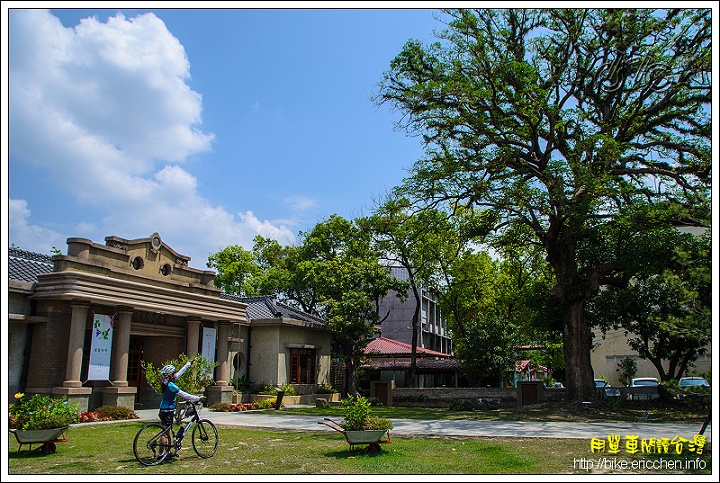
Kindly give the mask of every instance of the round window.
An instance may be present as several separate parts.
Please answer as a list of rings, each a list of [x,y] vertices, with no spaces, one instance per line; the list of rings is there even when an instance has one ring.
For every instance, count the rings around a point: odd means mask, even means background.
[[[170,264],[165,264],[161,267],[161,271],[162,275],[167,276],[171,274],[172,272],[172,268]]]
[[[138,270],[142,269],[144,265],[144,261],[142,257],[138,256],[137,256],[132,259],[131,263],[132,267],[136,270]]]

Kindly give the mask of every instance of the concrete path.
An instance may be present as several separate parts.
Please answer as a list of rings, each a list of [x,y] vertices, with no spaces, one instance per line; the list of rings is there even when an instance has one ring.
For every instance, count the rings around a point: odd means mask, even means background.
[[[682,437],[691,441],[700,431],[702,424],[654,423],[627,423],[623,422],[593,423],[561,422],[516,422],[494,421],[392,419],[393,427],[390,435],[397,436],[407,435],[430,436],[541,437],[548,438],[607,439],[608,435],[617,434],[624,439],[630,435],[636,435],[641,439]],[[207,418],[217,425],[282,429],[335,431],[322,423],[323,417],[283,414],[283,410],[259,410],[235,412],[218,412],[205,409],[201,412],[201,417]],[[141,419],[158,420],[157,409],[136,410]],[[711,424],[704,431],[707,443],[711,441]],[[341,422],[343,417],[332,417],[336,421]]]

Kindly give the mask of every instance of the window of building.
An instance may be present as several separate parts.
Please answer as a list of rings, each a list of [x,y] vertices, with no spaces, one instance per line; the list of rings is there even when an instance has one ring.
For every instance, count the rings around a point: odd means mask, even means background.
[[[294,348],[290,350],[290,384],[316,384],[316,349],[300,349]]]

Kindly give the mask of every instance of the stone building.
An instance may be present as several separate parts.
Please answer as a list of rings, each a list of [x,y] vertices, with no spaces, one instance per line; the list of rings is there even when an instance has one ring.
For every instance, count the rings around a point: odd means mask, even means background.
[[[188,267],[191,258],[178,254],[155,233],[151,237],[129,240],[114,236],[106,237],[104,246],[84,238],[68,238],[66,255],[47,256],[11,247],[8,262],[8,317],[6,337],[8,345],[8,398],[16,393],[64,395],[85,410],[107,405],[147,408],[157,407],[160,397],[145,381],[141,363],[146,361],[158,366],[182,353],[192,357],[199,352],[217,362],[213,385],[204,389],[209,403],[231,401],[232,391],[231,379],[241,367],[252,380],[274,384],[288,384],[293,361],[298,362],[302,353],[304,368],[312,361],[313,380],[322,382],[329,379],[330,331],[320,319],[309,322],[291,310],[277,311],[273,319],[248,319],[248,303],[226,295],[212,284],[216,273]],[[112,328],[111,345],[105,349],[109,360],[107,379],[90,378],[94,325],[101,319],[110,321]]]

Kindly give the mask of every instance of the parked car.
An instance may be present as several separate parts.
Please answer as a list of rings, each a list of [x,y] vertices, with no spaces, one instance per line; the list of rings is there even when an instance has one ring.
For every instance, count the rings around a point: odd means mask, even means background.
[[[679,379],[679,388],[685,388],[695,386],[699,386],[703,387],[708,388],[710,387],[708,382],[702,377],[693,376],[691,377],[683,377]]]
[[[608,382],[606,380],[602,379],[595,379],[595,387],[598,388],[603,388],[609,386]]]
[[[554,387],[557,388],[562,388],[564,387],[562,382],[554,382]]]
[[[657,387],[659,384],[659,379],[652,377],[643,377],[639,378],[633,378],[630,383],[629,387]],[[630,393],[632,394],[628,394],[628,399],[643,400],[650,400],[658,398],[660,396],[656,393],[652,394],[634,394]]]
[[[680,392],[677,396],[678,399],[683,399],[686,392],[698,394],[698,393],[709,392],[710,386],[708,382],[704,378],[695,376],[689,377],[683,377],[679,379],[679,386]]]

